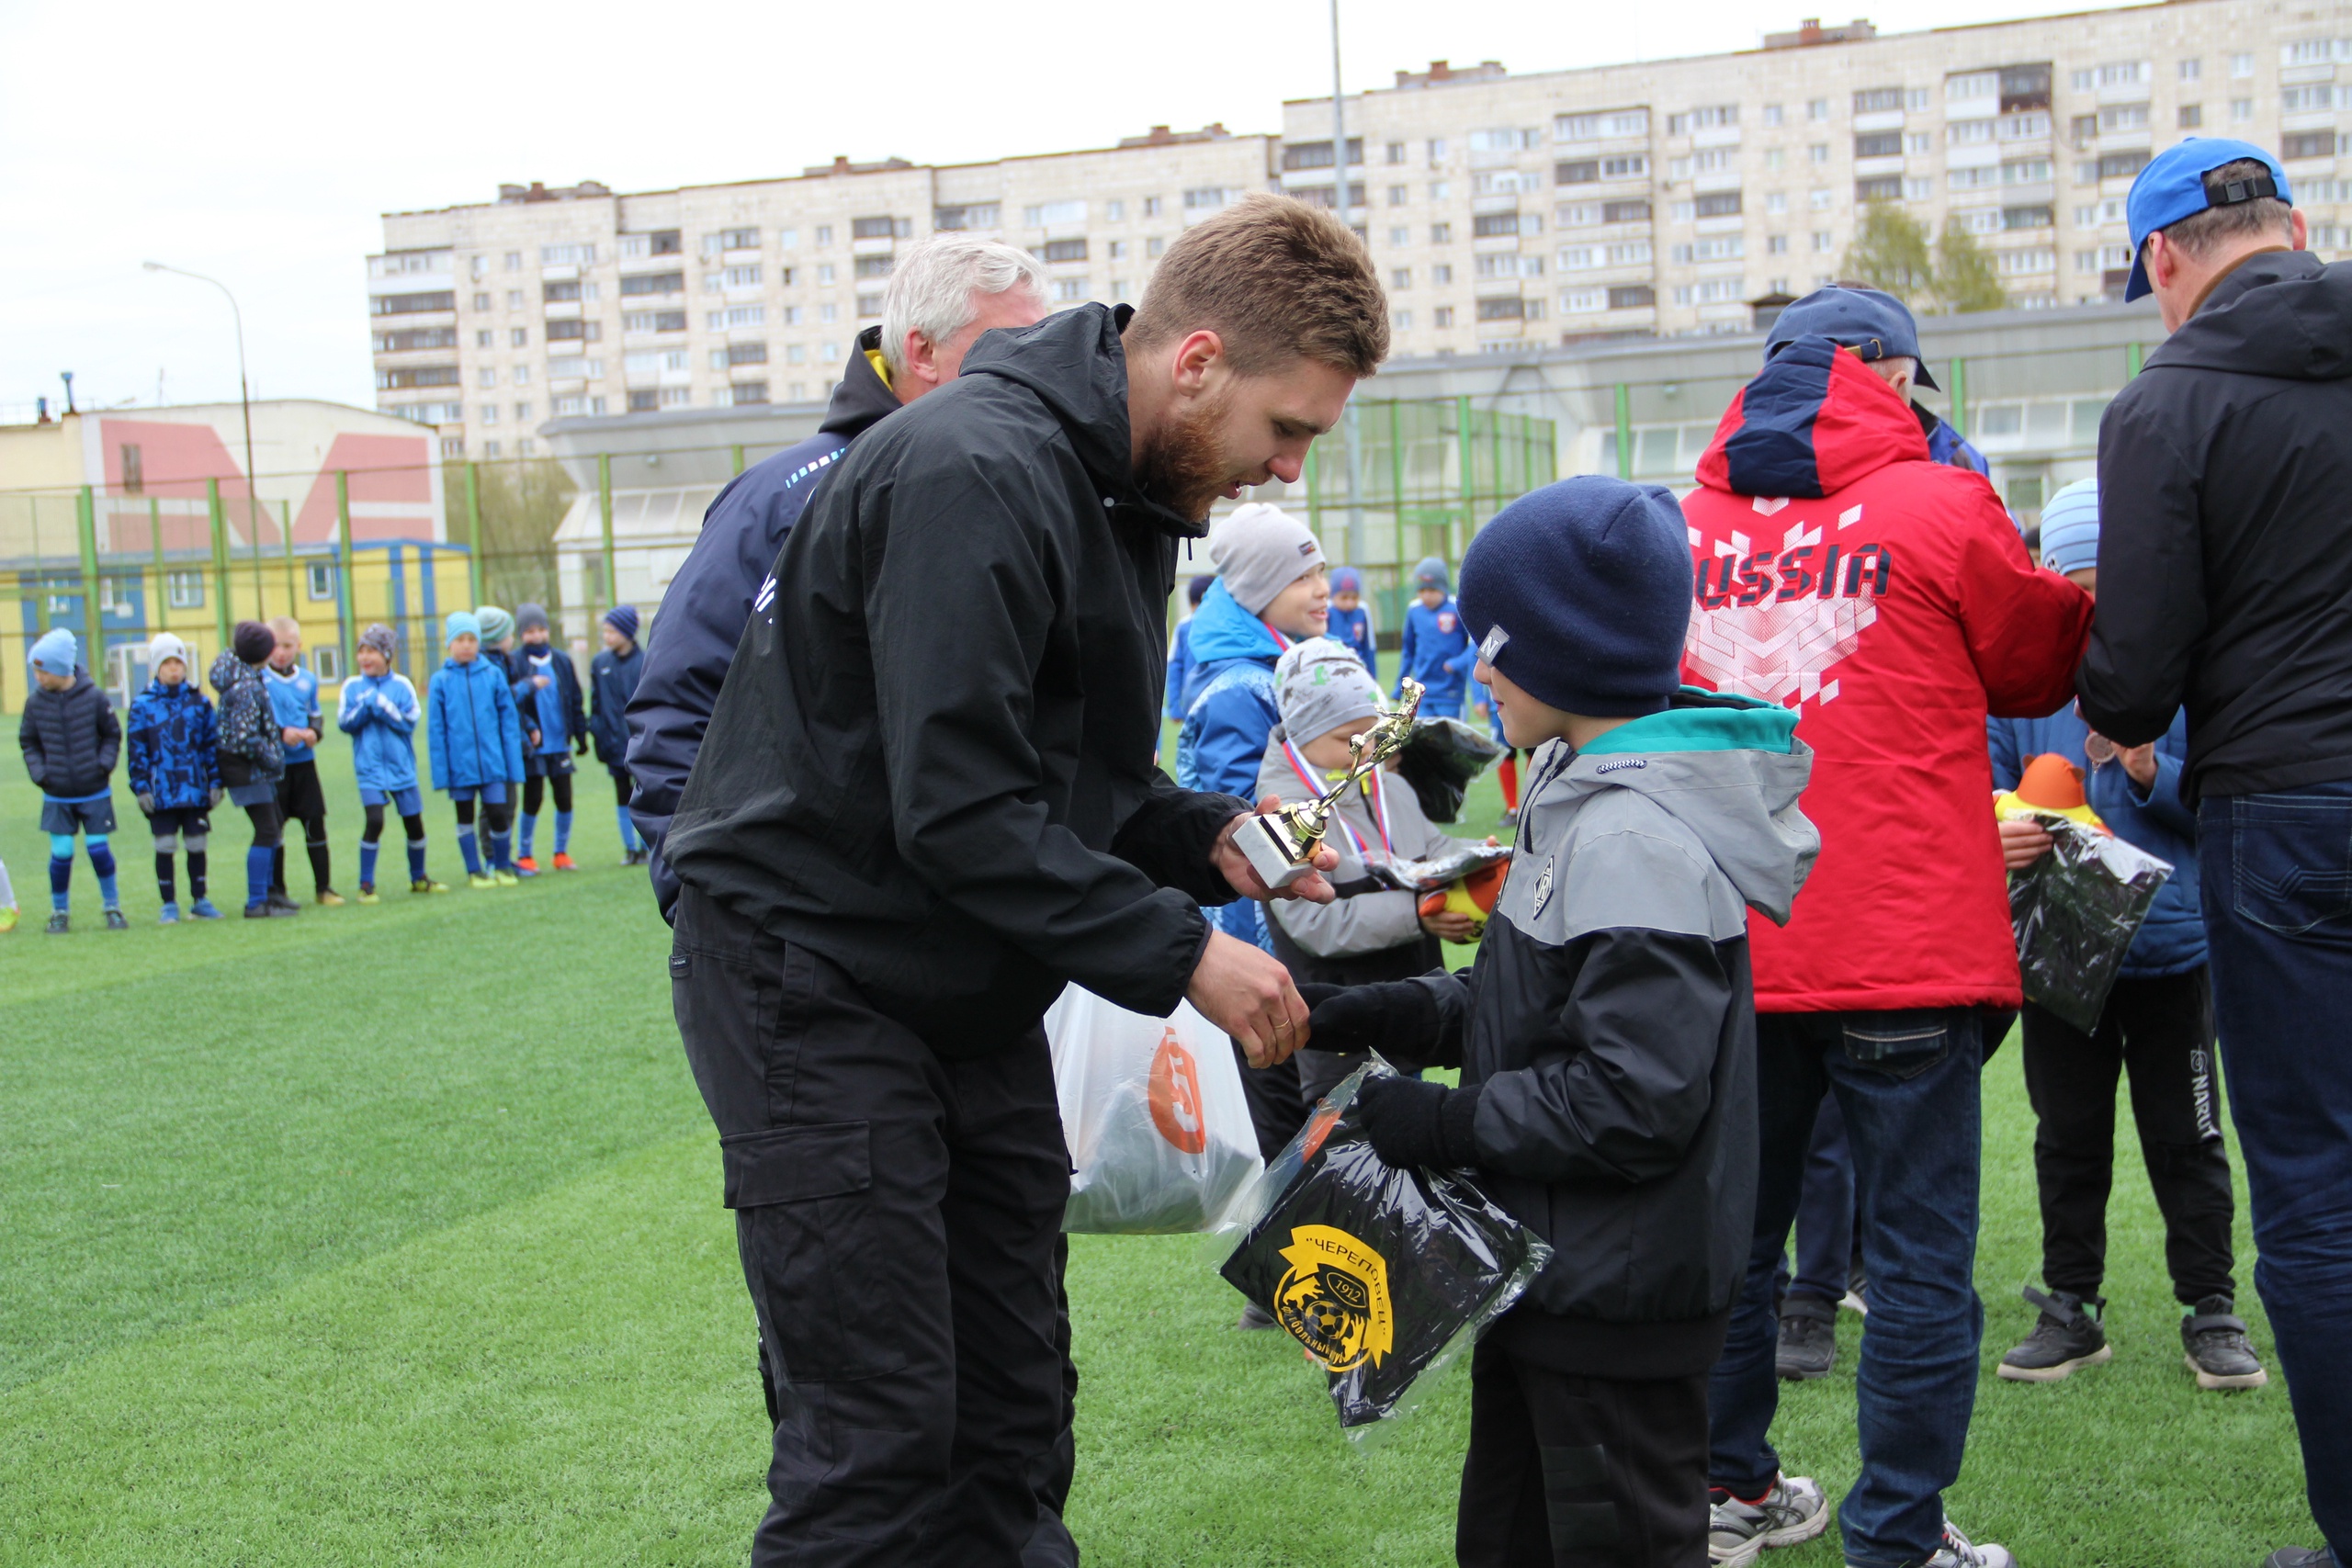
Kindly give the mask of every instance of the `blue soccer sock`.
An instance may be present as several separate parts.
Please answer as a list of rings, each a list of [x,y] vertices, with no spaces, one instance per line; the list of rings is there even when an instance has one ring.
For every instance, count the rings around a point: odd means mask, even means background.
[[[274,846],[254,845],[249,848],[247,856],[248,908],[266,903],[272,883]]]
[[[460,822],[458,831],[458,840],[463,860],[469,875],[481,875],[482,871],[477,829],[471,823]]]
[[[85,835],[85,847],[99,884],[103,908],[112,910],[119,908],[117,874],[118,868],[107,835]]]
[[[525,859],[533,856],[535,833],[537,818],[535,815],[524,814],[519,824],[521,853]]]
[[[555,852],[559,856],[567,852],[572,825],[573,812],[560,809],[556,815]]]
[[[378,840],[363,839],[360,848],[360,882],[363,886],[372,887],[376,878],[376,871],[379,852],[379,844]]]
[[[510,853],[511,833],[492,831],[488,834],[491,863],[494,870],[512,873],[514,869]]]
[[[74,839],[72,835],[51,834],[51,840],[50,877],[53,910],[62,913],[68,910],[70,900],[70,887],[73,865]]]
[[[426,839],[420,837],[407,840],[407,856],[412,883],[426,880]]]
[[[616,822],[625,852],[634,853],[641,848],[641,842],[636,831],[630,813],[626,806],[616,807]]]

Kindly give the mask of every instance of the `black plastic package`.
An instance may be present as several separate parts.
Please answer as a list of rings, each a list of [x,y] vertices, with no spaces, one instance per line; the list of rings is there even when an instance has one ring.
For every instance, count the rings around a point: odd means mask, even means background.
[[[2009,877],[2009,897],[2025,998],[2086,1033],[2094,1032],[2121,964],[2159,889],[2171,874],[2170,864],[2095,829],[2060,817],[2036,816],[2053,837],[2053,850]]]
[[[1397,754],[1397,770],[1413,790],[1424,816],[1432,823],[1452,823],[1458,820],[1468,785],[1504,752],[1502,745],[1457,718],[1440,716],[1420,720],[1409,740]]]
[[[1393,1070],[1377,1062],[1357,1070],[1330,1095],[1261,1179],[1258,1213],[1219,1270],[1226,1280],[1272,1316],[1325,1368],[1342,1429],[1364,1428],[1392,1415],[1418,1379],[1513,1304],[1548,1259],[1551,1249],[1460,1176],[1396,1168],[1381,1160],[1365,1140],[1351,1108],[1355,1091],[1370,1074]]]

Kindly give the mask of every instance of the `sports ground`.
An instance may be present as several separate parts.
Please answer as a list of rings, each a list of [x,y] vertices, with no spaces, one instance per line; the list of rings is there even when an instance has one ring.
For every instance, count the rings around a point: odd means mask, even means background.
[[[765,1422],[715,1143],[670,1023],[665,936],[639,871],[624,870],[601,774],[583,776],[575,852],[587,871],[487,894],[463,891],[447,807],[433,800],[434,871],[461,891],[251,923],[233,918],[247,829],[232,812],[217,818],[214,860],[232,919],[159,929],[145,827],[117,789],[127,934],[102,931],[87,863],[77,864],[74,935],[41,936],[47,886],[36,796],[14,762],[0,771],[0,840],[27,920],[0,944],[0,1564],[741,1563],[763,1501]],[[1239,1303],[1191,1238],[1077,1237],[1071,1258],[1081,1459],[1069,1521],[1091,1564],[1429,1564],[1448,1562],[1467,1380],[1449,1378],[1392,1444],[1360,1454],[1340,1439],[1319,1382],[1284,1337],[1229,1331]],[[2252,1563],[2279,1543],[2313,1544],[2282,1379],[2250,1394],[2198,1394],[2182,1366],[2154,1211],[2125,1116],[2109,1247],[2113,1362],[2052,1387],[2001,1383],[1991,1370],[2032,1316],[2016,1294],[2038,1267],[2029,1112],[2012,1043],[1988,1067],[1984,1231],[1977,1272],[1988,1321],[1968,1467],[1949,1505],[1962,1529],[2007,1543],[2030,1568]],[[1844,1314],[1836,1372],[1786,1391],[1778,1437],[1786,1460],[1838,1495],[1854,1476],[1852,1371],[1863,1325]],[[355,880],[358,817],[345,746],[322,753],[339,877]],[[2241,1213],[2241,1306],[2268,1358]],[[1839,1560],[1831,1538],[1776,1556],[1776,1568],[1825,1568]],[[1491,822],[1500,802],[1482,780],[1468,821]]]

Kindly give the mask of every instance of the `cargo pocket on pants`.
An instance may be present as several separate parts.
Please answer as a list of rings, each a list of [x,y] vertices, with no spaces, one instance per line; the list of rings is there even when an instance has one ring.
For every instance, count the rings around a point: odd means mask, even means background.
[[[1609,1489],[1606,1449],[1601,1446],[1545,1446],[1539,1450],[1551,1544],[1556,1560],[1566,1561],[1581,1556],[1607,1554],[1620,1546],[1621,1531],[1617,1507]]]
[[[881,1375],[907,1365],[908,1354],[886,1331],[895,1317],[888,1300],[888,1251],[873,1201],[869,1123],[859,1122],[771,1129],[721,1139],[726,1206],[736,1210],[746,1272],[753,1281],[782,1355],[781,1377],[787,1382],[842,1382]]]
[[[1848,1021],[1842,1029],[1844,1049],[1850,1061],[1900,1081],[1913,1078],[1941,1063],[1950,1052],[1951,1015],[1936,1009],[1907,1011],[1890,1011],[1872,1015],[1868,1021]]]

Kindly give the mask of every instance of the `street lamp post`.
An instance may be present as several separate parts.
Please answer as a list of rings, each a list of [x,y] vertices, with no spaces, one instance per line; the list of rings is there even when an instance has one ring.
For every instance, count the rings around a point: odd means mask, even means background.
[[[242,313],[231,289],[215,278],[151,260],[141,263],[144,270],[170,273],[207,283],[220,289],[231,305],[235,330],[240,367],[240,395],[248,491],[248,537],[254,558],[256,599],[255,616],[263,619],[266,607],[263,597],[257,500],[257,477],[251,420],[250,399],[242,328]],[[225,599],[229,588],[225,580],[219,586]]]

